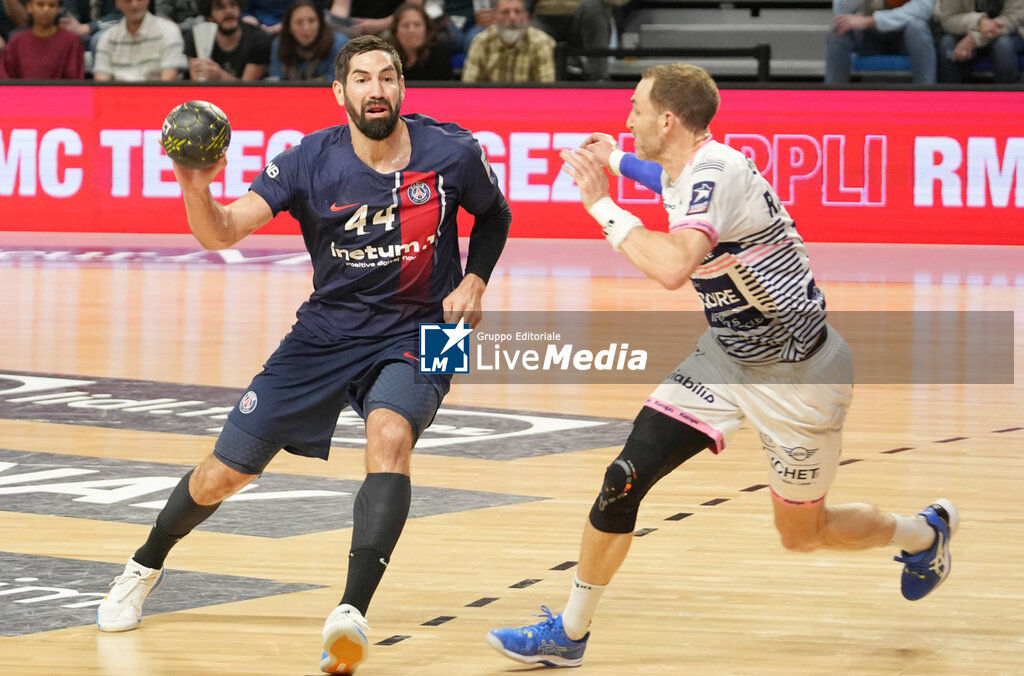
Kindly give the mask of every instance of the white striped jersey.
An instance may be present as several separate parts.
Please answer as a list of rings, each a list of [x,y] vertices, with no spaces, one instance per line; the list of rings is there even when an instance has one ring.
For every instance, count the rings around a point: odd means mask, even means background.
[[[710,139],[702,145],[674,183],[662,172],[662,192],[671,232],[683,228],[697,228],[708,235],[714,247],[690,278],[703,304],[708,323],[722,348],[732,357],[748,364],[801,360],[811,352],[825,323],[825,297],[814,281],[804,243],[772,187],[741,152]]]

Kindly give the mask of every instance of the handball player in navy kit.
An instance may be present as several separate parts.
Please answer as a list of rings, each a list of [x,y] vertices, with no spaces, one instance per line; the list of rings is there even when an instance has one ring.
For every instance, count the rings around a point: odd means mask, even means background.
[[[399,57],[388,43],[371,35],[351,40],[338,55],[333,90],[338,103],[347,109],[349,123],[313,132],[269,162],[246,195],[225,206],[212,200],[208,187],[227,160],[197,171],[175,166],[192,232],[206,249],[228,248],[285,210],[298,220],[313,266],[313,294],[298,310],[296,323],[231,412],[212,453],[180,481],[157,518],[148,540],[133,556],[98,609],[97,624],[103,631],[125,631],[139,626],[143,602],[162,580],[164,558],[175,544],[262,471],[279,450],[326,459],[340,410],[349,405],[366,420],[366,477],[355,499],[346,590],[324,624],[321,669],[329,673],[350,673],[366,658],[368,626],[364,617],[407,518],[411,496],[409,472],[411,450],[420,434],[429,426],[449,386],[450,375],[418,374],[418,324],[465,320],[472,327],[480,321],[482,293],[505,243],[512,217],[480,145],[466,129],[419,115],[399,115],[405,87]],[[456,221],[459,206],[475,216],[464,276],[461,268]]]

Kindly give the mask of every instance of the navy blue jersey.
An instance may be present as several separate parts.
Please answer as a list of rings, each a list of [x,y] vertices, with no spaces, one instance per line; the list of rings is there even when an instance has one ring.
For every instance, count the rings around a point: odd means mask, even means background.
[[[418,323],[442,321],[441,302],[462,280],[456,221],[458,206],[475,215],[486,211],[500,195],[498,182],[480,146],[468,131],[452,123],[441,123],[419,114],[401,116],[408,126],[412,149],[407,168],[382,175],[356,157],[347,124],[316,131],[272,160],[253,182],[251,189],[262,197],[276,214],[286,209],[299,223],[313,266],[313,293],[297,312],[299,321],[329,341],[347,337],[380,336],[402,331],[416,331]]]

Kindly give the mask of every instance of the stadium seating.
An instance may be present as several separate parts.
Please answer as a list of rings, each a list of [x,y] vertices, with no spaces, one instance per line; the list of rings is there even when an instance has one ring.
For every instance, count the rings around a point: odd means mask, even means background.
[[[906,55],[860,55],[855,53],[852,60],[851,75],[856,78],[863,80],[897,79],[903,81],[909,81],[911,77],[910,58]],[[991,77],[992,66],[988,59],[978,59],[975,64],[974,71],[979,78]],[[1019,62],[1021,70],[1024,71],[1024,56],[1021,56]]]
[[[749,48],[759,44],[769,44],[771,48],[770,72],[773,79],[820,81],[824,73],[825,40],[831,23],[831,3],[827,0],[753,0],[717,3],[713,0],[661,1],[638,2],[626,19],[623,29],[622,46],[643,49],[685,48]],[[757,74],[757,62],[751,58],[717,58],[712,55],[684,59],[706,68],[718,79],[751,79]],[[609,71],[613,77],[634,78],[646,67],[660,59],[635,59],[614,61]]]

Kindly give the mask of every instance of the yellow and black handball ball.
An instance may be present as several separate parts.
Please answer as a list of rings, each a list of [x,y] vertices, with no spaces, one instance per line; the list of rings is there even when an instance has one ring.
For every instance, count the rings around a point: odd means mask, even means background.
[[[191,169],[201,169],[211,165],[224,155],[229,145],[231,133],[228,119],[222,110],[214,104],[204,101],[188,101],[177,106],[168,114],[163,124],[161,136],[161,143],[168,157],[178,165]]]

